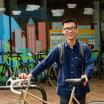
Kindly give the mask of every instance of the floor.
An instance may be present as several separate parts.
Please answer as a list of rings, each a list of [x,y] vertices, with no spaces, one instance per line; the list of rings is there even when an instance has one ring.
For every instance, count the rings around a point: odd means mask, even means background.
[[[94,78],[90,80],[90,84],[91,92],[87,94],[87,102],[88,102],[95,100],[99,100],[97,101],[102,100],[104,100],[104,78],[103,80],[99,80],[99,79]],[[19,102],[20,98],[20,96],[13,93],[8,89],[9,90],[0,90],[0,104],[24,104]],[[50,86],[47,84],[41,84],[41,85],[45,90],[47,94],[48,101],[49,103],[47,104],[59,104],[59,99],[57,95],[56,94],[55,88]],[[33,99],[28,97],[30,101],[30,98],[32,102],[29,104],[43,104],[38,101],[35,100],[37,99],[33,100]],[[38,91],[34,91],[34,89],[31,89],[32,93],[36,93],[38,96],[42,96],[41,95]],[[33,102],[35,103],[32,103]]]

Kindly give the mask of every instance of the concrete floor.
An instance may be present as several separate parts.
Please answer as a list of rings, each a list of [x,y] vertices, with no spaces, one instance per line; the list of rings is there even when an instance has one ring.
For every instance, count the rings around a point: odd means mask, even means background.
[[[104,78],[103,80],[99,80],[99,79],[94,78],[90,80],[90,82],[91,92],[87,94],[87,102],[98,100],[98,101],[100,100],[104,100]],[[0,104],[22,104],[20,103],[19,102],[20,96],[13,93],[8,89],[9,90],[0,90]],[[45,90],[46,91],[49,104],[59,104],[59,99],[57,95],[56,94],[55,88],[53,87],[51,87],[47,84],[41,84],[41,85]],[[32,100],[31,104],[43,104],[41,103],[35,99],[33,100],[32,98],[28,98]],[[30,90],[39,96],[41,96],[41,95],[38,91],[34,91],[34,89],[32,89]]]

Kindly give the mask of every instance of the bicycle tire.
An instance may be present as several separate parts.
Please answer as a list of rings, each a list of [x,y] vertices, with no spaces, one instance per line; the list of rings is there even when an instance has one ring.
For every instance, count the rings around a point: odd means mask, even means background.
[[[91,101],[93,102],[89,102],[86,104],[104,104],[104,101]]]
[[[57,72],[53,69],[53,65],[49,68],[48,73],[48,79],[51,86],[56,87],[57,79]]]
[[[8,78],[12,75],[12,71],[9,65],[5,64],[6,63],[1,63],[0,66],[0,85],[5,85],[7,80],[8,80]]]

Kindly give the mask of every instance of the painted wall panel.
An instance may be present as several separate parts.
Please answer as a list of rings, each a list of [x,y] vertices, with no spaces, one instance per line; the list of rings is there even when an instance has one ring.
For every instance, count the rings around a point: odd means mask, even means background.
[[[39,39],[41,41],[42,45],[42,50],[45,50],[46,48],[46,23],[44,22],[39,22],[38,25],[38,29],[39,33],[38,31]]]
[[[32,19],[30,19],[27,25],[27,47],[28,47],[30,51],[34,53],[36,49],[36,30],[35,25]]]

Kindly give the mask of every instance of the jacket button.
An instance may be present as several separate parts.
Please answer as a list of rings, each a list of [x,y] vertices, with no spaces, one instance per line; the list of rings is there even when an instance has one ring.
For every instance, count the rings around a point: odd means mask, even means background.
[[[69,72],[72,73],[73,73],[73,71]]]

